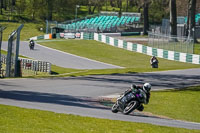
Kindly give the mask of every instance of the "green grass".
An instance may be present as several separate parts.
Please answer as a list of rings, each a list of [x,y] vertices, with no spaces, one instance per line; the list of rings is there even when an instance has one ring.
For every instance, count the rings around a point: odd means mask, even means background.
[[[200,43],[196,43],[195,45],[194,43],[194,54],[196,54],[200,55]]]
[[[127,67],[124,69],[114,69],[94,70],[90,70],[83,72],[77,73],[69,74],[67,75],[75,76],[93,74],[108,74],[117,73],[140,72],[154,71],[171,70],[178,69],[195,68],[199,68],[199,65],[194,65],[186,63],[182,63],[173,61],[169,61],[164,59],[159,59],[160,63],[159,65],[159,69],[152,69],[149,64],[149,59],[152,57],[141,54],[117,48],[94,41],[84,40],[59,40],[59,42],[52,42],[58,40],[54,40],[51,42],[44,42],[40,44],[44,45],[64,51],[74,54],[82,56],[96,60],[124,67]],[[43,35],[44,33],[39,31],[38,28],[43,26],[41,24],[25,23],[25,25],[21,33],[21,40],[26,40],[31,37],[39,35]],[[15,23],[1,22],[1,25],[6,26],[7,28],[4,32],[3,36],[3,40],[6,41],[7,40],[10,33],[17,28],[20,24],[21,23]],[[53,66],[52,70],[54,74],[60,74],[81,71],[75,69],[65,68]],[[199,45],[197,43],[195,46],[195,53],[200,53]]]
[[[200,86],[195,86],[197,87],[191,87],[183,89],[175,90],[156,91],[151,93],[151,98],[149,103],[146,107],[145,105],[145,111],[150,112],[154,114],[165,116],[176,119],[190,121],[196,122],[200,122],[200,110],[199,112],[200,106]]]
[[[21,41],[23,41],[35,36],[42,35],[45,33],[38,30],[40,29],[38,28],[43,27],[42,24],[26,23],[25,23],[20,35],[21,35],[20,38]],[[10,34],[19,27],[21,23],[5,22],[1,22],[1,25],[7,27],[3,32],[3,40],[6,41],[7,41]]]
[[[177,128],[158,126],[149,124],[137,123],[121,121],[117,121],[104,119],[100,119],[94,118],[71,115],[60,114],[46,111],[35,110],[31,109],[26,109],[15,107],[10,106],[0,105],[0,132],[3,133],[20,133],[24,132],[31,133],[65,133],[63,132],[70,133],[92,133],[90,132],[99,133],[105,132],[122,133],[158,133],[172,133],[170,132],[177,133],[197,133],[200,131],[198,130],[192,130]]]
[[[7,55],[7,51],[1,50],[1,53],[2,55]],[[18,56],[22,58],[29,58],[21,55]],[[29,59],[30,59],[30,58]]]
[[[74,69],[68,68],[64,68],[54,65],[51,66],[52,74],[67,74],[79,72],[84,71],[82,70]]]
[[[1,54],[6,55],[7,55],[7,52],[3,50],[1,50]]]
[[[83,72],[85,73],[96,74],[94,73],[101,74],[121,73],[134,72],[140,72],[155,71],[170,70],[179,69],[196,68],[200,68],[200,65],[196,65],[188,63],[184,63],[173,61],[171,61],[164,59],[159,58],[159,68],[157,69],[152,69],[150,65],[149,61],[151,57],[143,54],[137,53],[114,47],[95,41],[89,40],[62,40],[64,41],[52,42],[40,42],[40,44],[46,46],[66,52],[77,55],[85,57],[107,63],[120,66],[126,68],[124,69],[116,69],[96,70],[90,70],[87,72]]]

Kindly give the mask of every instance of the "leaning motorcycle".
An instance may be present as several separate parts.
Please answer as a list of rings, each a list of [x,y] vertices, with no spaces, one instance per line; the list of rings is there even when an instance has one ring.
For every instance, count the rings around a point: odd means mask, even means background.
[[[112,107],[112,111],[113,113],[117,113],[119,111],[126,115],[127,115],[133,111],[137,109],[137,110],[142,111],[143,111],[144,107],[143,109],[143,106],[141,106],[144,102],[145,104],[146,97],[147,97],[145,93],[143,92],[142,92],[138,94],[133,92],[129,92],[128,94],[125,94],[119,97],[115,103]]]

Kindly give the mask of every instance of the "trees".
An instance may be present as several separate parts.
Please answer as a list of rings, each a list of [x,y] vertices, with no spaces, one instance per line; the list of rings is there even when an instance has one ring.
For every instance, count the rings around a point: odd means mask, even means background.
[[[177,17],[176,4],[176,0],[170,0],[169,4],[170,10],[170,35],[175,36],[177,35]]]
[[[149,28],[149,20],[153,23],[157,23],[161,22],[161,19],[169,16],[169,5],[172,6],[177,2],[179,3],[177,6],[181,6],[181,1],[185,1],[191,4],[189,12],[190,14],[194,12],[192,4],[193,0],[80,0],[25,0],[0,0],[0,14],[4,14],[5,16],[9,16],[12,14],[18,19],[26,19],[31,21],[34,20],[53,20],[62,21],[72,19],[74,18],[76,5],[81,5],[81,12],[82,16],[89,14],[94,14],[95,12],[99,12],[103,9],[117,11],[119,11],[120,16],[123,11],[140,12],[144,15],[144,34],[146,34]],[[172,15],[176,15],[176,6],[175,6],[170,8],[171,16],[171,21],[172,26],[176,27],[176,19],[172,19],[172,18],[176,18]],[[176,32],[173,30],[177,28],[171,28],[171,32],[174,36]],[[195,23],[191,21],[193,28]],[[194,20],[194,15],[193,18],[187,20]],[[106,8],[101,8],[104,6]],[[169,2],[170,1],[170,5]]]
[[[147,32],[149,29],[149,10],[148,12],[149,8],[150,0],[144,0],[143,3],[144,1],[143,5],[143,9],[144,21],[144,26],[143,31],[144,35],[147,35],[149,33]]]
[[[119,8],[120,8],[119,12],[119,16],[123,15],[122,14],[122,0],[117,0],[118,9]]]
[[[129,2],[129,0],[126,0],[126,12],[128,12]]]
[[[151,0],[151,4],[149,8],[149,21],[152,23],[160,23],[163,18],[167,18],[169,15],[169,1],[167,0]]]
[[[96,8],[98,3],[97,0],[88,0],[88,14],[94,14],[94,12]]]
[[[2,13],[3,7],[3,0],[0,0],[0,15],[2,15],[3,11]]]
[[[195,36],[195,21],[196,7],[196,0],[188,0],[188,38],[193,38],[196,43],[197,41],[197,40]]]
[[[46,0],[47,7],[46,11],[47,9],[47,20],[50,20],[51,21],[53,17],[53,6],[54,8],[53,4],[53,0]]]

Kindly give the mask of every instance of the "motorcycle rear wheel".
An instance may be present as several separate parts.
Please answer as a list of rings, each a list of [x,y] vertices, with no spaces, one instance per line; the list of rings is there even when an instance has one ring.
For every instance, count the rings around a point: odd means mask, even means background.
[[[131,103],[130,101],[124,110],[123,109],[123,114],[127,115],[137,108],[137,107],[139,103],[136,101],[131,101]]]
[[[111,109],[113,113],[117,113],[118,112],[118,108],[119,106],[116,102],[112,107],[112,109]]]

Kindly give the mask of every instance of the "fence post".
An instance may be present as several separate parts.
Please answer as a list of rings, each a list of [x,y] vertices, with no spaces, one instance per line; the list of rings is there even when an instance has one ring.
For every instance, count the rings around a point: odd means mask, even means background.
[[[50,75],[51,73],[51,65],[52,64],[48,63],[49,64],[48,67],[49,65],[48,71]]]
[[[15,72],[14,70],[14,76],[16,77],[20,77],[20,72],[18,72],[20,65],[19,63],[16,63],[20,60],[18,59],[19,53],[19,49],[20,37],[20,33],[24,25],[22,23],[17,30],[16,32],[17,32],[16,48],[16,49],[15,53],[16,51],[15,58],[15,67],[14,65],[15,69],[14,67]]]
[[[11,65],[12,62],[12,58],[11,60],[12,56],[11,58],[12,54],[12,43],[13,37],[16,32],[15,30],[14,32],[12,32],[9,38],[8,43],[7,57],[6,62],[6,77],[11,77],[11,67],[12,63]]]
[[[34,72],[36,76],[37,74],[37,61],[34,61]]]
[[[1,24],[0,26],[0,74],[2,74],[2,61],[1,48],[3,35],[3,30],[7,29],[5,28],[7,27],[1,27]]]

